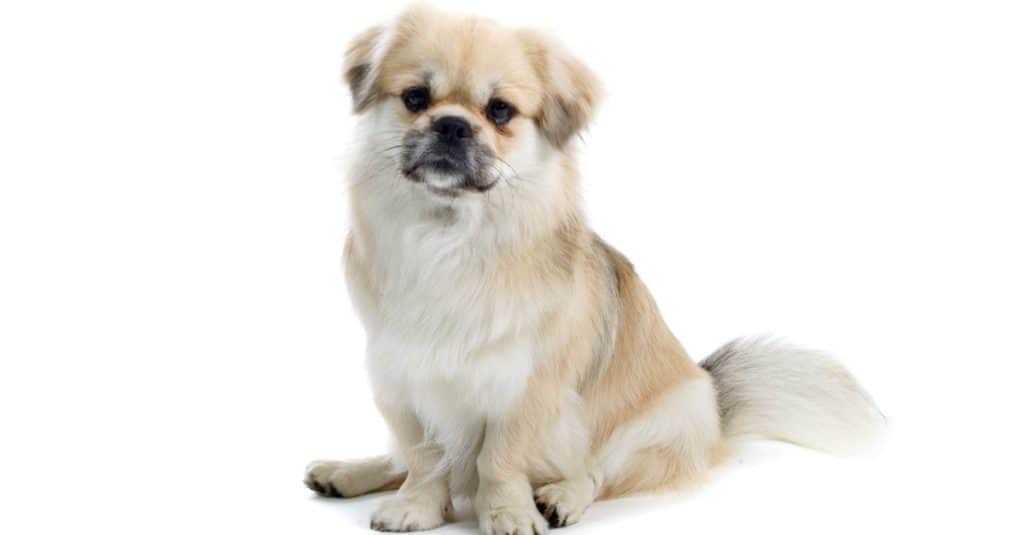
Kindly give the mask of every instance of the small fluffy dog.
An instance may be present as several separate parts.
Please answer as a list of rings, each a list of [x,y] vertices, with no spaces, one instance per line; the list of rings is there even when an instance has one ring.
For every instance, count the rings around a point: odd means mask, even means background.
[[[501,26],[489,20],[414,7],[386,26],[374,27],[357,36],[347,50],[344,73],[360,118],[357,155],[350,172],[351,230],[345,249],[347,281],[368,338],[367,361],[377,406],[389,425],[396,445],[392,454],[360,461],[320,461],[310,464],[305,484],[322,495],[347,497],[398,488],[372,515],[371,528],[382,531],[413,531],[436,528],[450,518],[453,496],[470,496],[484,534],[539,534],[578,522],[593,500],[680,487],[697,480],[727,455],[727,444],[740,437],[766,437],[830,451],[855,449],[878,431],[884,421],[867,394],[843,367],[824,355],[763,338],[733,340],[699,364],[693,362],[664,323],[652,297],[627,259],[588,228],[580,206],[574,139],[593,114],[600,92],[594,73],[544,33]]]

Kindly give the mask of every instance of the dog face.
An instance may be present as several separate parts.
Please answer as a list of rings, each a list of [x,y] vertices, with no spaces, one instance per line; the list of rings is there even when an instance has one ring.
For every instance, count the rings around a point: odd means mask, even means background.
[[[370,134],[381,141],[376,149],[395,161],[401,178],[422,187],[435,196],[453,199],[503,189],[503,182],[518,180],[525,184],[546,178],[540,176],[567,148],[572,137],[588,122],[597,98],[598,82],[586,67],[538,31],[505,28],[489,20],[445,13],[419,6],[402,14],[392,26],[370,28],[351,43],[346,56],[345,77],[352,93],[356,112],[373,115]]]

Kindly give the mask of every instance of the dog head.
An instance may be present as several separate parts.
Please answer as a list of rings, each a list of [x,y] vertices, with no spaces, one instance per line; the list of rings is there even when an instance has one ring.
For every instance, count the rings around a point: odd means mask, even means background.
[[[555,163],[568,152],[573,137],[589,122],[599,93],[598,82],[588,68],[547,36],[534,30],[507,28],[486,19],[452,14],[420,6],[406,11],[391,25],[371,28],[356,37],[347,50],[343,75],[350,89],[356,113],[369,116],[362,134],[371,140],[363,149],[379,160],[371,172],[379,174],[393,162],[396,180],[428,191],[433,197],[466,201],[482,194],[553,180]]]

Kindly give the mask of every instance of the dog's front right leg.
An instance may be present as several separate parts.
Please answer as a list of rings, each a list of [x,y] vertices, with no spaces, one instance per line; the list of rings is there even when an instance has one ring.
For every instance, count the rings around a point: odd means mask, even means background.
[[[410,408],[377,404],[388,424],[395,439],[396,454],[408,469],[407,476],[395,497],[383,501],[371,517],[371,529],[389,532],[404,532],[426,530],[438,527],[451,519],[452,507],[447,472],[440,467],[442,453],[439,449],[425,442],[422,425]]]

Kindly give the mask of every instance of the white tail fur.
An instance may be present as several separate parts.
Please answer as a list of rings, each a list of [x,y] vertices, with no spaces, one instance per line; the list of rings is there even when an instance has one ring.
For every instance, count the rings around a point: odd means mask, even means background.
[[[826,354],[794,346],[777,339],[765,336],[735,339],[719,349],[700,364],[714,377],[724,435],[729,439],[757,437],[779,440],[834,453],[853,453],[867,447],[884,427],[884,418],[868,394],[843,366]]]

